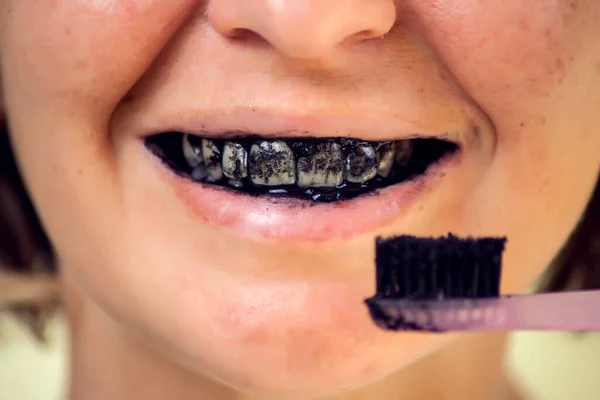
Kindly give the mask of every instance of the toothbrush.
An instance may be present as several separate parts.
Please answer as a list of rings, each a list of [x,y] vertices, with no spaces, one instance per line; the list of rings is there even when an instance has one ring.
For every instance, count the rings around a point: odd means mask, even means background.
[[[437,239],[403,236],[387,239],[378,238],[376,242],[376,270],[377,294],[365,301],[372,319],[382,329],[397,331],[417,331],[437,333],[452,331],[503,331],[524,330],[547,331],[600,331],[600,291],[582,291],[521,295],[500,295],[502,253],[505,247],[506,238],[463,239],[451,235]]]

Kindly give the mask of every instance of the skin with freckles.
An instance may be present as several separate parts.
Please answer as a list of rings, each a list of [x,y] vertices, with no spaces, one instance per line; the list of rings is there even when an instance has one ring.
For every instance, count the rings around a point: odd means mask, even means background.
[[[0,68],[3,100],[13,146],[25,181],[60,262],[60,275],[73,334],[71,399],[265,399],[398,399],[446,398],[451,399],[512,398],[501,375],[503,335],[464,335],[393,334],[376,329],[361,301],[374,292],[374,237],[379,234],[441,235],[446,233],[508,236],[502,287],[504,292],[522,292],[541,274],[573,230],[593,190],[600,166],[600,51],[600,2],[593,0],[309,0],[0,0]],[[246,219],[264,205],[219,198],[207,188],[189,186],[164,169],[143,145],[143,135],[188,127],[215,132],[249,128],[275,137],[278,131],[294,131],[296,136],[348,136],[377,140],[418,133],[451,135],[461,146],[460,160],[444,168],[417,194],[374,225],[367,222],[376,205],[336,205],[345,233],[339,235],[336,226],[307,238],[285,235],[286,220],[303,228],[290,206],[273,210],[279,231]],[[328,214],[317,207],[311,217]],[[239,217],[231,224],[231,207]]]

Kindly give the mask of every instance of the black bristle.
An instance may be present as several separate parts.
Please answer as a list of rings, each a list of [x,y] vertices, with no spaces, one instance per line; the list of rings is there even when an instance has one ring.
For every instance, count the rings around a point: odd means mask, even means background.
[[[446,237],[434,238],[420,238],[412,236],[400,236],[387,239],[376,238],[376,297],[409,299],[418,300],[448,298],[482,298],[499,296],[502,256],[506,242],[506,238],[461,238],[451,235]]]

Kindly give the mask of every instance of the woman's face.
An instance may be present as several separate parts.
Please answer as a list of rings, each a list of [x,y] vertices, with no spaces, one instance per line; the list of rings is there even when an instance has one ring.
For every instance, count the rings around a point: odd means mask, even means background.
[[[521,292],[539,276],[573,229],[595,184],[600,164],[600,48],[600,2],[593,0],[422,0],[282,1],[260,0],[1,0],[0,58],[4,101],[14,147],[31,194],[58,254],[64,278],[86,302],[96,305],[125,332],[134,332],[162,353],[191,370],[241,390],[267,395],[299,394],[308,396],[336,393],[380,379],[449,341],[447,336],[387,333],[374,328],[361,301],[374,293],[374,237],[379,234],[458,235],[499,235],[509,237],[503,276],[503,292]],[[176,130],[206,137],[221,137],[231,131],[273,138],[348,137],[375,140],[445,136],[461,148],[449,161],[438,165],[423,177],[341,203],[315,203],[268,197],[252,197],[202,184],[174,174],[144,144],[148,135]]]

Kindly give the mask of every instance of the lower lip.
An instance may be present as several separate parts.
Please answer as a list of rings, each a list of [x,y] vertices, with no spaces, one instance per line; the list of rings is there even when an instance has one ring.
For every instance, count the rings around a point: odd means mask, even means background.
[[[457,151],[434,164],[423,174],[414,179],[345,201],[329,203],[317,203],[305,200],[272,196],[255,196],[237,193],[232,190],[192,182],[185,178],[171,174],[178,195],[191,210],[209,224],[231,230],[237,235],[253,238],[261,237],[266,239],[285,240],[292,239],[318,241],[337,239],[362,234],[383,228],[409,212],[410,207],[431,188],[435,186],[444,176],[443,171],[458,160],[461,152]]]

